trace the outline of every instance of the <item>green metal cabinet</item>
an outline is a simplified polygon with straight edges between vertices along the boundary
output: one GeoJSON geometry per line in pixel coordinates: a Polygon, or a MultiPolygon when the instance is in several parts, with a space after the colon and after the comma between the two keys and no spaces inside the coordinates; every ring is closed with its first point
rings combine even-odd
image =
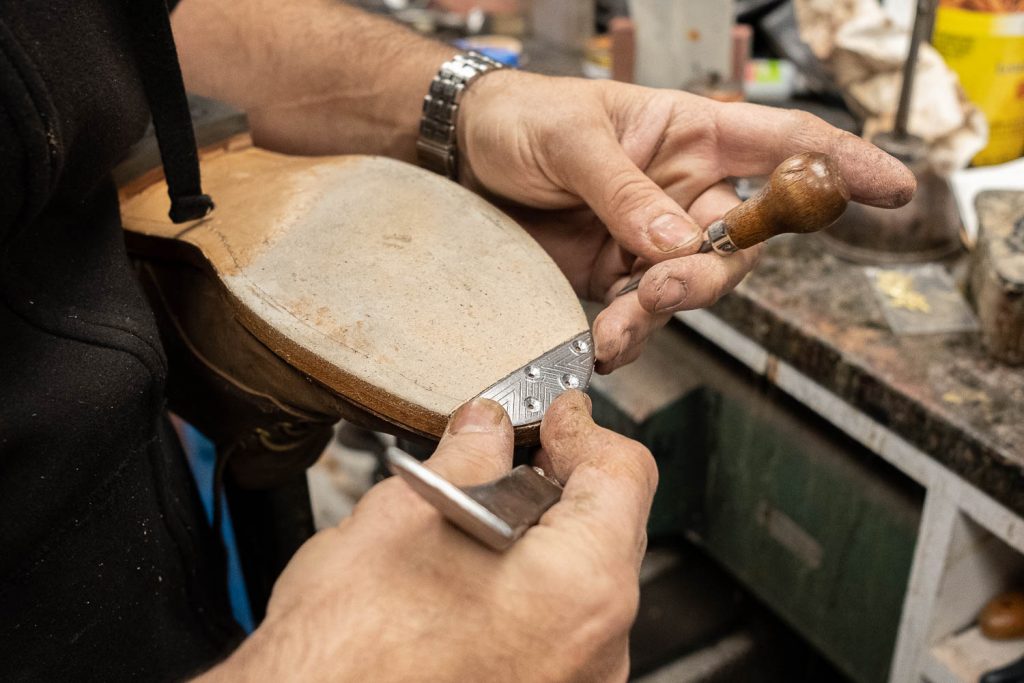
{"type": "Polygon", "coordinates": [[[853,680],[865,683],[886,681],[913,555],[923,495],[913,483],[801,407],[765,385],[762,379],[734,366],[691,339],[687,365],[671,371],[696,373],[700,386],[656,412],[641,424],[631,423],[610,397],[595,397],[595,415],[601,421],[644,442],[658,458],[661,479],[648,530],[653,537],[682,533],[699,541],[707,552],[853,680]]]}

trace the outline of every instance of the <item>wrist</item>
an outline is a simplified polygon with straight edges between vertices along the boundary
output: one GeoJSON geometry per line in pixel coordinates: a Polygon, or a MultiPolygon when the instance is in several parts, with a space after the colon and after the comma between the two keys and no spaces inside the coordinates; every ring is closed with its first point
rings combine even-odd
{"type": "Polygon", "coordinates": [[[470,90],[482,77],[502,69],[501,63],[473,51],[457,55],[443,64],[432,80],[424,98],[417,142],[417,159],[420,166],[454,180],[459,179],[459,160],[457,124],[463,101],[470,90]]]}
{"type": "Polygon", "coordinates": [[[459,183],[473,189],[480,189],[478,178],[474,171],[474,162],[484,150],[498,144],[495,136],[484,131],[507,133],[506,141],[517,132],[512,130],[499,131],[506,124],[516,126],[520,119],[512,114],[507,120],[502,114],[504,110],[509,113],[517,105],[524,82],[538,76],[514,69],[505,69],[488,73],[481,77],[466,94],[459,109],[455,128],[459,161],[459,183]]]}

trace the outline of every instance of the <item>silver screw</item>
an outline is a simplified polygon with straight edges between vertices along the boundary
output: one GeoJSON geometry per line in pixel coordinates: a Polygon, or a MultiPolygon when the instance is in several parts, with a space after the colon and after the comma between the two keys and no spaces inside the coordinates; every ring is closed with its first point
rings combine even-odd
{"type": "Polygon", "coordinates": [[[541,403],[536,399],[532,397],[525,398],[524,404],[526,408],[529,412],[535,412],[539,411],[541,407],[541,403]]]}
{"type": "Polygon", "coordinates": [[[580,380],[575,374],[567,373],[560,376],[560,382],[563,388],[568,389],[577,389],[580,385],[580,380]]]}
{"type": "Polygon", "coordinates": [[[571,343],[572,350],[580,354],[589,352],[590,347],[587,341],[583,340],[577,340],[571,343]]]}
{"type": "Polygon", "coordinates": [[[534,379],[538,378],[540,374],[540,369],[536,366],[530,365],[525,368],[525,375],[529,378],[534,379]]]}

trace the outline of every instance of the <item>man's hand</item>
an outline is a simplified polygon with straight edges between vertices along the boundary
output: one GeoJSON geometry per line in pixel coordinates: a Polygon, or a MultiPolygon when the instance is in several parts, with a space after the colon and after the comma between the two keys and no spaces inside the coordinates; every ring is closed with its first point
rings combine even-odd
{"type": "MultiPolygon", "coordinates": [[[[489,551],[453,527],[397,477],[375,486],[340,526],[319,533],[296,554],[276,584],[264,623],[227,661],[207,674],[210,679],[336,681],[591,681],[624,680],[628,672],[627,635],[638,604],[638,567],[646,545],[645,525],[658,475],[652,457],[640,444],[596,426],[589,416],[590,401],[580,392],[568,392],[553,403],[542,422],[539,466],[566,483],[562,499],[504,555],[489,551]]],[[[457,411],[429,465],[457,485],[484,483],[509,471],[514,436],[506,413],[498,404],[480,398],[457,411]]]]}
{"type": "Polygon", "coordinates": [[[708,306],[736,285],[755,264],[761,249],[752,248],[724,258],[714,254],[696,255],[703,229],[739,202],[725,178],[768,174],[787,157],[809,150],[834,155],[855,201],[891,208],[908,202],[916,185],[912,174],[903,165],[874,146],[807,113],[743,104],[724,104],[682,92],[644,88],[615,82],[552,78],[504,70],[483,77],[466,92],[457,128],[466,184],[531,208],[570,210],[555,214],[507,207],[554,257],[581,296],[609,304],[594,324],[598,370],[605,373],[636,358],[648,335],[676,311],[708,306]],[[648,269],[637,293],[614,298],[635,271],[648,269]]]}

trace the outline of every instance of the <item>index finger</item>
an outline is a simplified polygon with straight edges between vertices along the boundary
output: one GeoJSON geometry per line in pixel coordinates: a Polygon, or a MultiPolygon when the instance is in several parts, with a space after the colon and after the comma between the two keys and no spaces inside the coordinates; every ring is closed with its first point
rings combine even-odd
{"type": "Polygon", "coordinates": [[[916,188],[916,181],[912,172],[898,160],[860,137],[832,126],[816,116],[803,111],[776,108],[744,103],[715,103],[713,108],[718,136],[718,148],[724,174],[740,177],[767,174],[788,157],[807,151],[826,153],[835,159],[855,201],[885,208],[894,208],[906,204],[912,197],[916,188]]]}
{"type": "Polygon", "coordinates": [[[541,428],[542,448],[536,462],[548,472],[566,483],[561,500],[545,514],[540,523],[593,539],[592,548],[613,557],[622,556],[634,563],[642,553],[646,538],[646,524],[658,478],[656,465],[649,451],[639,443],[596,425],[591,418],[589,399],[579,391],[568,391],[554,401],[546,413],[541,428]]]}

